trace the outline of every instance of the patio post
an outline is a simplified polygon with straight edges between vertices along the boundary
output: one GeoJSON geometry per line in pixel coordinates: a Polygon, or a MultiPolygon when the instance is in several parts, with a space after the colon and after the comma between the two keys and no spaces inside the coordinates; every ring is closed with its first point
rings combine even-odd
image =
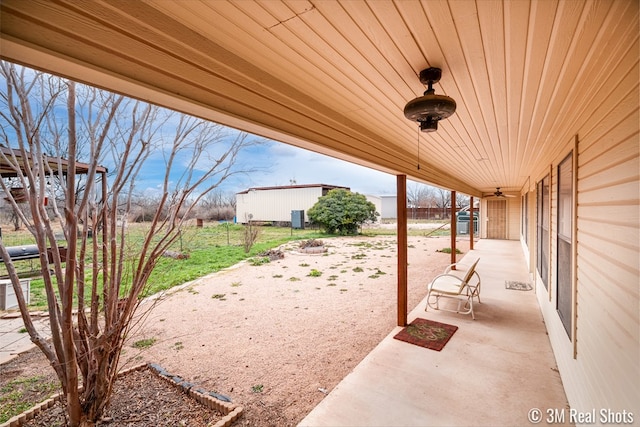
{"type": "Polygon", "coordinates": [[[406,182],[406,175],[397,175],[397,250],[398,254],[397,269],[397,326],[406,326],[407,322],[408,308],[407,286],[408,256],[407,221],[406,182]]]}
{"type": "MultiPolygon", "coordinates": [[[[451,210],[451,227],[450,225],[451,233],[451,264],[456,263],[456,238],[457,232],[456,209],[456,191],[451,191],[451,204],[450,202],[451,210]]],[[[455,266],[453,269],[455,270],[455,266]]]]}

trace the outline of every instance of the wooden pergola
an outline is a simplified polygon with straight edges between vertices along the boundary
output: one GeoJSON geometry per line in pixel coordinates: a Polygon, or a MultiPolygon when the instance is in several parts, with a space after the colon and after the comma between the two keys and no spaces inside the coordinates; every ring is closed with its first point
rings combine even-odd
{"type": "MultiPolygon", "coordinates": [[[[59,157],[43,155],[43,160],[46,164],[50,175],[67,176],[71,168],[76,175],[86,175],[92,173],[101,175],[103,198],[107,193],[107,185],[106,176],[108,169],[103,166],[73,161],[59,157]]],[[[32,169],[35,161],[33,153],[28,152],[18,149],[4,147],[0,147],[0,179],[23,177],[28,170],[32,169]]],[[[38,253],[32,254],[23,259],[33,258],[37,257],[38,253]]],[[[105,232],[105,226],[102,231],[105,232]]]]}
{"type": "MultiPolygon", "coordinates": [[[[20,173],[24,174],[30,168],[34,161],[32,153],[28,152],[23,152],[22,150],[5,147],[0,147],[0,177],[5,178],[14,178],[20,176],[19,171],[15,169],[15,165],[20,165],[20,173]],[[8,162],[9,157],[15,160],[13,162],[8,162]]],[[[80,175],[90,173],[92,165],[85,163],[77,162],[70,162],[69,160],[58,157],[44,155],[43,157],[53,175],[64,175],[68,174],[71,163],[74,163],[75,174],[80,175]]],[[[95,173],[102,174],[106,174],[108,171],[106,167],[95,165],[95,173]]]]}

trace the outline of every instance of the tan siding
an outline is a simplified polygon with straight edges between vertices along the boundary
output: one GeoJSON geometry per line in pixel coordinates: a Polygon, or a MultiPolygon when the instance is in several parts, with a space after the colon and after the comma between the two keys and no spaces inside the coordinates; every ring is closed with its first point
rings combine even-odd
{"type": "MultiPolygon", "coordinates": [[[[592,184],[592,190],[581,193],[581,206],[604,206],[608,207],[607,217],[611,217],[612,210],[623,215],[621,216],[627,218],[631,217],[634,221],[637,220],[637,212],[633,209],[629,209],[627,213],[622,212],[625,206],[631,206],[635,205],[638,199],[629,198],[624,196],[631,194],[637,186],[638,176],[634,177],[626,176],[622,177],[612,174],[603,178],[595,177],[582,180],[585,186],[592,184]],[[617,202],[615,206],[609,202],[617,202]]],[[[638,168],[638,159],[634,159],[621,166],[625,167],[638,168]]]]}
{"type": "MultiPolygon", "coordinates": [[[[551,171],[550,190],[550,250],[549,254],[550,264],[549,272],[550,276],[549,283],[549,287],[551,298],[551,302],[555,311],[557,300],[556,302],[557,260],[557,209],[558,195],[557,191],[558,173],[557,166],[564,157],[564,155],[555,161],[551,171]]],[[[562,329],[560,333],[565,333],[562,329]]]]}
{"type": "Polygon", "coordinates": [[[638,53],[627,51],[627,56],[620,59],[619,67],[607,81],[608,93],[603,92],[602,102],[584,111],[582,126],[574,130],[579,136],[578,152],[577,225],[577,299],[576,358],[573,357],[573,344],[562,327],[555,309],[556,301],[555,291],[557,250],[555,239],[557,227],[557,165],[569,151],[569,147],[554,159],[552,166],[551,200],[552,234],[550,299],[541,284],[537,288],[537,292],[568,398],[572,408],[585,411],[605,409],[632,411],[639,415],[640,377],[640,310],[640,143],[638,133],[638,53]]]}
{"type": "MultiPolygon", "coordinates": [[[[638,248],[638,243],[632,221],[625,224],[615,224],[612,222],[607,223],[606,228],[603,230],[602,219],[589,218],[591,219],[581,218],[580,221],[581,228],[578,234],[578,241],[586,246],[597,247],[599,242],[606,244],[610,244],[614,247],[620,247],[630,251],[637,256],[638,248]]],[[[631,207],[627,208],[635,214],[638,210],[631,207]]],[[[617,252],[610,252],[609,256],[614,253],[617,258],[617,252]]],[[[624,218],[616,218],[619,220],[624,220],[624,218]]]]}
{"type": "Polygon", "coordinates": [[[610,140],[611,144],[608,149],[604,152],[591,142],[591,146],[585,146],[581,143],[581,150],[580,154],[581,162],[581,176],[586,177],[610,167],[614,167],[627,160],[632,159],[637,159],[637,148],[630,144],[624,144],[629,139],[637,138],[637,130],[634,131],[634,127],[637,126],[637,116],[632,114],[623,119],[611,132],[604,135],[593,135],[592,138],[600,138],[604,141],[610,140]]]}
{"type": "Polygon", "coordinates": [[[511,198],[507,198],[507,239],[512,240],[516,240],[520,239],[520,235],[521,207],[521,196],[511,198]]]}
{"type": "Polygon", "coordinates": [[[584,265],[580,268],[578,284],[579,289],[578,300],[579,313],[578,330],[578,355],[576,360],[569,363],[571,373],[576,383],[571,385],[571,394],[579,395],[584,406],[604,405],[620,410],[625,409],[630,410],[634,409],[633,396],[638,396],[637,375],[638,354],[637,349],[638,341],[638,301],[637,284],[634,292],[630,292],[630,283],[637,282],[637,277],[621,277],[618,283],[612,283],[611,272],[616,270],[603,259],[597,264],[586,265],[585,258],[598,259],[600,254],[592,254],[585,250],[585,257],[579,257],[579,263],[584,265]],[[600,283],[600,287],[593,286],[593,283],[600,283]]]}
{"type": "Polygon", "coordinates": [[[577,260],[582,266],[578,279],[579,284],[581,284],[580,295],[586,294],[594,297],[593,301],[609,300],[611,294],[620,295],[619,299],[611,300],[608,305],[599,309],[597,313],[590,313],[590,316],[595,316],[599,313],[607,313],[616,319],[612,323],[622,329],[631,328],[633,324],[625,323],[633,319],[638,320],[637,300],[638,296],[638,289],[629,286],[637,277],[632,271],[620,271],[618,263],[604,252],[600,251],[594,252],[582,248],[582,254],[577,260]],[[585,259],[599,259],[598,264],[589,264],[585,259]],[[611,277],[610,271],[618,270],[616,277],[611,277]],[[600,287],[591,286],[594,283],[601,283],[600,287]]]}

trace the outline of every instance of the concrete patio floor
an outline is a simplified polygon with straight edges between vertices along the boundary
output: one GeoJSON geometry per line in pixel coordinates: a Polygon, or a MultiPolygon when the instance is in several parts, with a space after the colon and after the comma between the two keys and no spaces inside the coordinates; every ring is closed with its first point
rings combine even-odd
{"type": "Polygon", "coordinates": [[[568,404],[534,291],[506,290],[505,281],[531,282],[519,241],[481,240],[476,245],[476,249],[465,255],[460,263],[468,265],[480,256],[477,268],[482,280],[481,304],[476,305],[476,321],[467,315],[431,310],[424,312],[426,299],[410,312],[408,322],[418,317],[455,325],[459,328],[441,352],[435,351],[393,339],[402,328],[397,327],[301,421],[300,426],[521,426],[532,425],[529,415],[537,416],[536,409],[540,410],[541,424],[545,425],[547,410],[566,411],[568,404]]]}

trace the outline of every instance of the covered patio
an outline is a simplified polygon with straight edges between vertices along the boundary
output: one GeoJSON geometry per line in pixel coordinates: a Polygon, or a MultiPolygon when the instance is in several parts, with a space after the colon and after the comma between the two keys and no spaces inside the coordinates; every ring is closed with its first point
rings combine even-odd
{"type": "Polygon", "coordinates": [[[399,218],[406,218],[406,180],[433,185],[480,199],[481,238],[508,241],[482,240],[473,253],[482,257],[478,268],[483,280],[482,302],[475,320],[450,313],[428,312],[406,306],[406,232],[400,223],[398,243],[398,326],[419,316],[459,325],[458,331],[440,354],[393,340],[395,330],[303,421],[303,425],[526,425],[529,408],[562,410],[568,402],[576,411],[612,410],[619,414],[640,414],[639,219],[639,3],[635,1],[459,1],[300,1],[84,2],[80,8],[76,0],[3,0],[0,4],[0,58],[53,73],[396,176],[399,218]],[[430,115],[418,125],[404,110],[426,89],[421,73],[432,68],[441,69],[441,80],[427,82],[429,88],[456,101],[455,114],[434,124],[430,115]],[[504,280],[528,281],[538,288],[523,292],[504,289],[504,280]]]}
{"type": "Polygon", "coordinates": [[[565,422],[569,422],[568,404],[534,290],[526,291],[505,289],[505,280],[532,283],[519,241],[485,240],[478,241],[474,250],[467,253],[460,263],[467,265],[481,257],[477,269],[482,279],[481,304],[476,306],[476,321],[469,316],[441,311],[424,311],[425,300],[409,313],[409,322],[418,317],[459,326],[457,330],[440,353],[392,338],[402,329],[397,327],[298,425],[305,426],[446,426],[454,425],[497,426],[529,425],[528,412],[536,407],[542,411],[542,423],[546,425],[547,409],[565,413],[565,422]]]}

